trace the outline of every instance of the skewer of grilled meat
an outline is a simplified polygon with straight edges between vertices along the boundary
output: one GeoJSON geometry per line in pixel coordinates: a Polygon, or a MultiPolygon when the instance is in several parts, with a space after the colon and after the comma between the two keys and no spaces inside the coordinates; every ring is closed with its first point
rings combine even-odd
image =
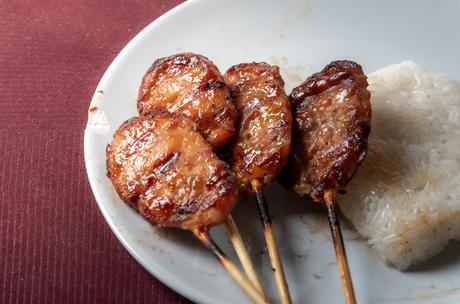
{"type": "Polygon", "coordinates": [[[231,153],[230,163],[240,189],[243,192],[256,194],[261,219],[263,224],[267,247],[281,297],[282,303],[291,303],[291,299],[279,253],[276,244],[268,208],[262,190],[263,186],[276,180],[278,174],[287,161],[290,149],[292,120],[289,100],[284,91],[284,82],[280,75],[278,67],[269,65],[265,63],[246,63],[233,66],[224,74],[224,78],[241,116],[237,129],[237,134],[231,145],[231,153]]]}
{"type": "Polygon", "coordinates": [[[355,303],[355,297],[338,219],[336,212],[336,196],[343,191],[364,158],[366,154],[368,138],[371,124],[371,115],[370,94],[367,88],[367,79],[360,65],[350,61],[335,61],[326,66],[321,72],[313,75],[291,92],[290,99],[292,104],[294,120],[292,152],[288,164],[280,176],[280,181],[301,196],[309,194],[315,202],[326,205],[344,291],[347,303],[355,303]]]}
{"type": "Polygon", "coordinates": [[[256,303],[266,303],[263,296],[211,239],[207,229],[213,226],[222,223],[233,209],[237,201],[238,191],[229,167],[214,154],[211,147],[195,129],[195,125],[193,121],[181,115],[164,112],[159,112],[133,118],[123,123],[115,133],[113,140],[106,148],[107,173],[120,197],[124,201],[141,214],[153,225],[164,227],[176,227],[192,231],[213,253],[222,265],[256,303]]]}
{"type": "Polygon", "coordinates": [[[156,60],[143,77],[139,92],[137,105],[139,114],[143,115],[153,111],[164,110],[174,113],[181,113],[191,118],[197,125],[199,131],[212,146],[217,149],[225,145],[230,138],[235,134],[235,127],[238,115],[227,88],[217,67],[206,57],[192,53],[182,53],[156,60]]]}
{"type": "MultiPolygon", "coordinates": [[[[181,113],[193,119],[199,131],[212,146],[216,150],[224,146],[235,133],[236,121],[238,117],[238,113],[230,96],[229,92],[217,67],[208,59],[204,56],[192,53],[183,53],[157,59],[143,77],[138,99],[138,110],[141,115],[157,110],[166,110],[173,113],[181,113]]],[[[253,264],[231,214],[225,220],[225,226],[245,271],[262,294],[265,294],[253,264]]]]}

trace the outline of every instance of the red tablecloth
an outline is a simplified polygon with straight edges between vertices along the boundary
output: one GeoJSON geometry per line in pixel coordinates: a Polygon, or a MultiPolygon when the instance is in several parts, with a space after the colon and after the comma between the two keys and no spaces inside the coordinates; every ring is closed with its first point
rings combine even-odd
{"type": "Polygon", "coordinates": [[[181,1],[152,0],[146,1],[55,1],[16,1],[0,0],[0,194],[1,198],[0,219],[0,303],[186,303],[187,301],[163,285],[140,266],[124,249],[112,233],[98,209],[87,180],[83,157],[83,137],[89,103],[96,85],[110,63],[126,43],[146,25],[181,1]]]}

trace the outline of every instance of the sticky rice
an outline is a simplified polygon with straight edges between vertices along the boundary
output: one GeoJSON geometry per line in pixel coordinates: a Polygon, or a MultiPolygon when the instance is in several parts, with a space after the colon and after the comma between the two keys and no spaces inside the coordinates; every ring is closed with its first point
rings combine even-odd
{"type": "Polygon", "coordinates": [[[383,260],[402,270],[413,264],[423,261],[437,254],[453,239],[460,239],[460,84],[443,75],[429,73],[416,63],[408,61],[389,66],[369,75],[369,86],[372,96],[371,101],[373,113],[368,155],[353,179],[347,188],[347,193],[340,198],[341,210],[383,260]]]}

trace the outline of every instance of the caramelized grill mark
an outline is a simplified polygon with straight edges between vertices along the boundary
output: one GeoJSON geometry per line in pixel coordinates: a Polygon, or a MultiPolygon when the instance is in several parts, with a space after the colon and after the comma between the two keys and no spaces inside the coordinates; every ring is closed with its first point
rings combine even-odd
{"type": "Polygon", "coordinates": [[[284,83],[279,73],[278,67],[269,65],[265,63],[249,63],[247,64],[240,64],[232,67],[224,74],[224,78],[234,99],[241,116],[238,126],[238,133],[231,146],[230,159],[232,170],[235,174],[240,189],[247,193],[254,193],[250,182],[256,179],[264,183],[273,182],[281,169],[287,161],[290,149],[292,120],[289,100],[284,91],[284,83]]]}
{"type": "Polygon", "coordinates": [[[368,136],[370,131],[371,117],[370,94],[367,88],[367,79],[359,65],[350,61],[337,61],[328,65],[319,73],[313,75],[292,91],[290,98],[296,123],[293,129],[293,152],[290,156],[288,166],[281,174],[281,182],[289,187],[300,195],[310,194],[317,202],[322,199],[325,191],[332,190],[336,192],[342,191],[348,183],[366,155],[368,136]]]}
{"type": "Polygon", "coordinates": [[[191,53],[183,53],[159,59],[150,67],[143,78],[138,97],[138,110],[140,114],[146,114],[153,111],[162,110],[183,114],[195,121],[198,130],[215,149],[222,147],[235,133],[235,127],[238,115],[222,77],[216,66],[206,57],[191,53]]]}
{"type": "Polygon", "coordinates": [[[195,131],[193,122],[184,116],[161,112],[134,118],[126,122],[115,132],[113,142],[107,146],[107,173],[120,197],[144,216],[154,225],[169,227],[180,227],[184,229],[192,229],[220,224],[228,215],[234,207],[237,197],[237,191],[234,180],[229,167],[212,152],[212,147],[195,131]]]}

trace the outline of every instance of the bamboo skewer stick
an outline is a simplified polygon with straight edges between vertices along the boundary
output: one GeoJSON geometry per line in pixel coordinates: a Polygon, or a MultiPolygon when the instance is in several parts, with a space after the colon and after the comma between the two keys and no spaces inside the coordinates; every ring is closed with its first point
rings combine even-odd
{"type": "Polygon", "coordinates": [[[267,248],[272,266],[275,273],[275,278],[279,293],[280,293],[281,302],[284,304],[288,304],[292,303],[292,302],[288,286],[280,256],[276,242],[269,212],[262,189],[263,187],[262,183],[256,179],[251,182],[252,187],[256,194],[257,201],[259,212],[263,227],[267,248]]]}
{"type": "Polygon", "coordinates": [[[255,267],[244,243],[238,228],[232,216],[233,215],[229,215],[225,222],[227,233],[233,245],[245,272],[248,277],[253,284],[259,291],[264,297],[267,302],[268,300],[264,290],[260,281],[260,279],[255,269],[255,267]]]}
{"type": "Polygon", "coordinates": [[[347,304],[356,304],[356,300],[350,272],[345,249],[339,221],[336,213],[337,205],[335,198],[335,193],[332,191],[326,191],[324,195],[324,199],[328,212],[328,216],[332,237],[337,259],[337,263],[340,275],[343,290],[345,299],[347,304]]]}
{"type": "Polygon", "coordinates": [[[240,286],[256,304],[269,304],[264,297],[249,280],[225,254],[220,248],[212,239],[207,230],[200,229],[196,229],[192,231],[196,237],[210,250],[224,268],[240,286]]]}

